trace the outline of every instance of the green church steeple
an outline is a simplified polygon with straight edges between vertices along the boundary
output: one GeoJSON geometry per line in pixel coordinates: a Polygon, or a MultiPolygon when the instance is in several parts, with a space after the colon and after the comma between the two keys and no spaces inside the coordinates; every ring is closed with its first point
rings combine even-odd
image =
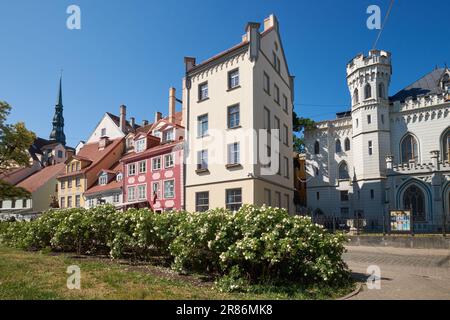
{"type": "Polygon", "coordinates": [[[62,75],[61,75],[59,84],[59,88],[58,93],[57,102],[55,106],[55,114],[52,122],[53,126],[53,129],[50,135],[50,139],[63,144],[64,145],[66,145],[66,138],[64,132],[64,119],[63,114],[62,91],[62,75]]]}

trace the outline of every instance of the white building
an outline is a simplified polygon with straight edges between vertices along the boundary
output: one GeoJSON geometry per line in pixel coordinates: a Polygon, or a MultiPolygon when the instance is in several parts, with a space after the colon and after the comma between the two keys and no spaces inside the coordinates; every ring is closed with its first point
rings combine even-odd
{"type": "Polygon", "coordinates": [[[259,23],[248,23],[241,42],[235,46],[197,65],[195,58],[186,58],[186,75],[183,82],[183,115],[187,131],[186,176],[186,210],[191,211],[201,211],[211,208],[226,207],[233,210],[238,208],[243,204],[268,205],[287,208],[290,212],[294,212],[293,199],[294,195],[292,149],[293,78],[289,71],[280,35],[279,25],[275,16],[272,15],[264,21],[262,32],[259,23]],[[271,129],[279,129],[278,133],[273,132],[266,137],[261,137],[260,132],[268,133],[271,129]],[[274,143],[272,137],[279,145],[279,154],[274,143]]]}
{"type": "Polygon", "coordinates": [[[358,214],[367,220],[369,229],[383,229],[383,223],[387,224],[389,210],[409,209],[413,211],[414,226],[415,231],[440,231],[444,222],[444,211],[449,221],[450,193],[450,172],[449,155],[450,133],[450,72],[447,68],[434,70],[416,82],[389,98],[388,94],[392,71],[390,52],[372,50],[368,56],[358,55],[347,66],[347,80],[352,99],[351,111],[338,114],[337,119],[318,123],[316,129],[305,132],[305,138],[307,154],[308,190],[308,206],[317,214],[339,217],[343,219],[352,218],[358,214]]]}

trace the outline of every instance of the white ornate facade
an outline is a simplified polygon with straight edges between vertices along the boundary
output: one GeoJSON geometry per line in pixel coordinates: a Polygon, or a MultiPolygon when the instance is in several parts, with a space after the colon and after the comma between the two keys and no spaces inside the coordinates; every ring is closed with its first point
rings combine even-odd
{"type": "Polygon", "coordinates": [[[448,68],[436,69],[390,98],[388,94],[392,71],[390,53],[384,51],[372,50],[368,56],[358,55],[347,65],[347,80],[352,99],[351,111],[339,114],[337,119],[318,123],[316,129],[305,132],[308,179],[308,206],[315,212],[344,219],[351,218],[358,214],[366,219],[370,229],[382,229],[387,220],[389,210],[402,209],[412,209],[414,219],[414,230],[419,231],[440,231],[445,221],[450,222],[450,171],[449,156],[450,134],[450,72],[448,68]]]}

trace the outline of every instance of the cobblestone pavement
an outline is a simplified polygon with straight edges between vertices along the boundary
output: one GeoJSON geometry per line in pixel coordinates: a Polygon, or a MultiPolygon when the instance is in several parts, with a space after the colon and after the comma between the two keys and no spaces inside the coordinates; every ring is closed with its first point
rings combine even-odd
{"type": "Polygon", "coordinates": [[[374,289],[370,290],[364,284],[361,292],[351,299],[364,300],[381,300],[412,299],[427,300],[431,299],[450,300],[450,250],[407,249],[399,248],[373,247],[358,247],[348,246],[348,251],[343,257],[356,277],[365,283],[368,276],[367,272],[367,268],[372,265],[378,266],[381,271],[381,290],[374,289]]]}

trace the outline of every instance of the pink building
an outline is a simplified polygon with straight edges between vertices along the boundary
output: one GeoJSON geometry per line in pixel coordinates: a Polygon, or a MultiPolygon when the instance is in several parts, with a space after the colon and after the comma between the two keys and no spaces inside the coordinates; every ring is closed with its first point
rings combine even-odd
{"type": "MultiPolygon", "coordinates": [[[[183,209],[183,194],[184,190],[183,171],[183,142],[184,129],[182,125],[182,112],[175,113],[175,100],[173,99],[169,109],[169,114],[167,118],[162,119],[159,112],[156,116],[155,123],[142,127],[135,133],[127,136],[127,153],[121,160],[124,174],[123,185],[123,209],[134,208],[149,208],[156,212],[179,210],[183,209]]],[[[175,90],[171,89],[171,97],[175,97],[175,90]]]]}

